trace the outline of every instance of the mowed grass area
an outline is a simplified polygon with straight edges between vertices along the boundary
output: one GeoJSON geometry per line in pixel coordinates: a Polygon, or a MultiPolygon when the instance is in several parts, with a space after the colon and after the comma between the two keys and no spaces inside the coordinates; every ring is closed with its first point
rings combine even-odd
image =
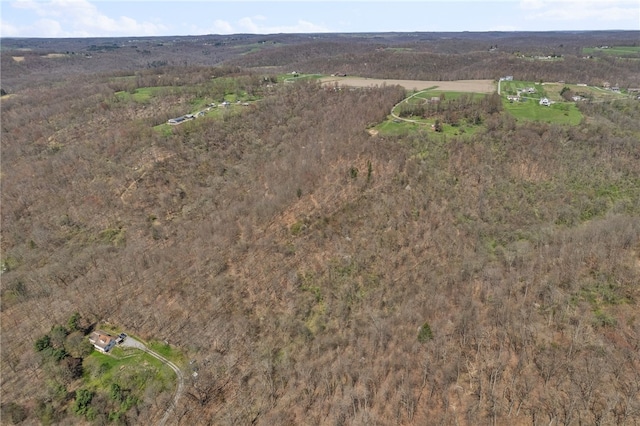
{"type": "Polygon", "coordinates": [[[432,90],[430,89],[418,92],[415,92],[415,96],[411,97],[407,102],[414,103],[419,103],[430,100],[435,97],[439,98],[443,95],[443,100],[454,100],[459,98],[464,95],[471,96],[473,100],[478,100],[482,99],[486,95],[479,93],[475,93],[452,91],[447,91],[437,90],[432,90]]]}
{"type": "Polygon", "coordinates": [[[596,53],[601,54],[617,56],[624,57],[640,57],[640,46],[611,46],[607,48],[593,47],[586,47],[581,50],[583,54],[591,55],[596,53]]]}
{"type": "Polygon", "coordinates": [[[559,124],[578,125],[584,117],[574,102],[566,102],[560,94],[564,87],[569,87],[572,91],[595,96],[595,92],[585,86],[569,85],[562,83],[537,83],[529,81],[501,81],[501,95],[503,99],[503,109],[519,120],[535,121],[559,124]],[[517,95],[520,90],[521,102],[509,102],[505,97],[509,95],[517,95]],[[539,105],[539,100],[545,97],[553,102],[550,106],[539,105]],[[527,89],[532,89],[531,94],[527,89]]]}
{"type": "Polygon", "coordinates": [[[106,392],[112,384],[116,383],[124,389],[128,389],[133,394],[142,398],[149,387],[158,391],[172,389],[176,381],[175,373],[167,366],[160,361],[148,354],[137,349],[116,347],[110,355],[95,351],[85,359],[83,364],[84,370],[83,379],[84,387],[97,392],[106,392]]]}
{"type": "MultiPolygon", "coordinates": [[[[386,120],[373,127],[374,132],[383,136],[401,136],[421,131],[426,131],[433,132],[434,135],[449,136],[471,136],[485,126],[481,125],[475,125],[461,119],[458,125],[453,126],[442,122],[442,132],[435,132],[432,127],[439,118],[438,116],[420,117],[422,116],[414,116],[399,118],[390,115],[386,120]]],[[[448,100],[455,100],[463,96],[470,96],[473,101],[477,101],[486,96],[486,94],[455,91],[445,91],[436,89],[437,85],[424,90],[412,92],[405,100],[394,107],[392,113],[397,114],[400,106],[404,103],[412,105],[419,105],[427,103],[433,98],[437,98],[445,102],[448,100]]]]}
{"type": "Polygon", "coordinates": [[[539,83],[528,81],[520,81],[515,80],[511,81],[502,81],[500,84],[500,92],[501,96],[512,95],[517,95],[518,90],[523,91],[531,88],[534,89],[534,93],[522,93],[521,96],[535,99],[539,99],[548,96],[545,89],[545,85],[539,83]]]}
{"type": "Polygon", "coordinates": [[[503,106],[504,110],[512,115],[519,120],[537,121],[558,124],[578,125],[584,117],[574,103],[565,102],[561,103],[555,103],[549,106],[540,105],[537,100],[527,100],[520,102],[511,103],[503,99],[503,106]]]}
{"type": "MultiPolygon", "coordinates": [[[[153,129],[164,135],[169,135],[173,133],[173,129],[179,127],[193,125],[197,122],[201,122],[204,120],[220,120],[231,114],[237,114],[248,108],[246,105],[238,104],[236,101],[225,107],[223,106],[212,107],[209,111],[206,111],[205,115],[190,121],[185,122],[176,126],[174,126],[164,123],[154,126],[153,129]]],[[[192,108],[191,112],[185,112],[185,114],[194,113],[204,108],[204,105],[200,105],[196,108],[192,108]]],[[[233,96],[229,96],[231,99],[233,96]]]]}
{"type": "Polygon", "coordinates": [[[570,89],[574,93],[583,97],[595,101],[599,101],[612,100],[626,98],[628,95],[624,93],[616,92],[598,87],[574,84],[558,83],[544,83],[544,89],[547,96],[551,101],[564,101],[561,95],[561,91],[566,87],[570,89]]]}
{"type": "Polygon", "coordinates": [[[169,360],[176,364],[181,365],[185,363],[185,356],[174,347],[166,343],[157,341],[152,341],[147,344],[148,348],[154,351],[169,360]]]}
{"type": "Polygon", "coordinates": [[[152,97],[171,93],[172,89],[171,87],[163,86],[156,87],[150,87],[138,88],[132,91],[121,91],[115,93],[116,99],[120,101],[133,101],[139,103],[148,103],[152,97]]]}

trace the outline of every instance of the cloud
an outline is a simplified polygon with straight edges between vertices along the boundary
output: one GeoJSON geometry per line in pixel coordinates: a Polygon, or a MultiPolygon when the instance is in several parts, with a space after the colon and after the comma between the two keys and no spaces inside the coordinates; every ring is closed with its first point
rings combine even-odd
{"type": "Polygon", "coordinates": [[[49,1],[19,0],[11,3],[13,8],[31,11],[41,18],[29,25],[2,25],[1,31],[3,36],[19,36],[23,35],[39,37],[81,37],[131,35],[159,35],[166,30],[165,26],[148,22],[140,22],[130,17],[122,16],[115,18],[110,17],[99,11],[98,7],[87,0],[53,0],[49,1]]]}
{"type": "Polygon", "coordinates": [[[19,36],[20,32],[20,28],[3,20],[0,20],[0,36],[3,37],[14,37],[19,36]]]}
{"type": "Polygon", "coordinates": [[[311,33],[330,32],[331,30],[324,26],[300,19],[291,25],[268,25],[268,18],[261,15],[240,18],[233,23],[225,20],[218,19],[214,21],[212,26],[205,29],[193,27],[191,29],[192,33],[207,34],[234,34],[239,33],[262,34],[293,33],[311,33]]]}
{"type": "Polygon", "coordinates": [[[30,36],[35,34],[39,37],[47,37],[51,38],[62,37],[66,37],[69,35],[62,29],[62,25],[58,21],[47,18],[36,20],[33,24],[27,25],[14,25],[4,21],[0,21],[0,36],[5,37],[22,37],[26,34],[30,36]]]}
{"type": "Polygon", "coordinates": [[[201,33],[229,34],[233,34],[233,27],[229,22],[222,20],[218,20],[220,19],[214,21],[213,29],[210,31],[208,30],[201,33]]]}
{"type": "Polygon", "coordinates": [[[488,31],[508,32],[519,31],[519,28],[515,26],[509,25],[499,25],[489,28],[488,31]]]}
{"type": "Polygon", "coordinates": [[[520,9],[527,11],[526,20],[564,21],[570,22],[591,20],[596,19],[601,23],[607,24],[618,22],[627,21],[631,19],[637,19],[640,14],[640,3],[636,0],[556,0],[552,1],[546,0],[522,0],[520,3],[520,9]]]}
{"type": "Polygon", "coordinates": [[[310,33],[329,32],[330,30],[324,26],[300,19],[293,25],[279,25],[271,26],[262,24],[262,22],[267,22],[267,17],[259,16],[241,18],[238,23],[241,32],[246,32],[256,34],[294,33],[310,33]]]}
{"type": "Polygon", "coordinates": [[[544,6],[544,2],[540,0],[522,0],[520,3],[520,8],[524,10],[534,10],[542,8],[544,6]]]}

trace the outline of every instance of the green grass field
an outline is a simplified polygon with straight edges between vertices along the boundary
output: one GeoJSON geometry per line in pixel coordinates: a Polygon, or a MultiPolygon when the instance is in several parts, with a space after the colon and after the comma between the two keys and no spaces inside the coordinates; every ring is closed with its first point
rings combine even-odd
{"type": "Polygon", "coordinates": [[[535,91],[534,93],[525,93],[521,94],[521,96],[530,98],[539,99],[543,97],[547,97],[546,88],[542,84],[534,82],[528,81],[503,81],[499,84],[501,89],[500,92],[501,96],[512,95],[516,95],[518,90],[524,90],[532,87],[535,91]]]}
{"type": "Polygon", "coordinates": [[[148,103],[153,96],[157,96],[163,92],[168,92],[172,90],[171,88],[164,86],[157,87],[150,87],[138,88],[131,92],[125,91],[116,92],[115,95],[118,100],[123,101],[127,101],[131,100],[138,103],[148,103]]]}
{"type": "Polygon", "coordinates": [[[582,49],[582,53],[585,54],[590,55],[598,53],[601,54],[618,56],[623,57],[640,57],[640,46],[611,46],[608,48],[590,47],[586,47],[582,49]]]}
{"type": "Polygon", "coordinates": [[[123,349],[116,347],[111,355],[105,354],[95,351],[84,360],[84,373],[83,378],[85,387],[98,391],[107,389],[113,383],[119,383],[137,393],[143,393],[146,387],[151,385],[162,388],[170,388],[175,381],[175,373],[160,361],[146,353],[135,349],[123,349]]]}
{"type": "Polygon", "coordinates": [[[560,94],[564,87],[569,87],[573,92],[587,95],[592,98],[606,95],[610,93],[585,86],[581,86],[561,83],[537,83],[529,81],[514,81],[501,81],[501,94],[503,98],[503,107],[505,111],[511,114],[518,120],[522,120],[574,125],[579,124],[583,118],[582,114],[573,102],[566,102],[560,94]],[[516,95],[519,90],[524,90],[533,87],[534,93],[524,92],[520,94],[521,102],[510,102],[506,100],[506,95],[516,95]],[[539,99],[546,98],[554,102],[551,106],[544,106],[539,104],[539,99]]]}
{"type": "Polygon", "coordinates": [[[152,350],[161,355],[167,359],[177,364],[183,364],[185,361],[184,355],[180,352],[176,350],[176,348],[162,342],[153,341],[148,343],[148,347],[152,350]]]}
{"type": "Polygon", "coordinates": [[[565,102],[552,104],[551,106],[541,106],[537,100],[530,100],[522,102],[510,103],[504,99],[503,104],[504,110],[513,115],[517,120],[537,121],[558,124],[563,124],[576,125],[580,123],[583,117],[581,113],[574,103],[565,102]]]}
{"type": "MultiPolygon", "coordinates": [[[[406,117],[406,120],[398,119],[390,116],[384,121],[372,128],[383,136],[401,136],[417,132],[421,130],[433,131],[433,135],[448,136],[456,136],[467,137],[472,135],[485,126],[482,125],[474,125],[461,121],[459,125],[453,126],[442,123],[442,132],[436,132],[432,130],[432,125],[434,125],[437,117],[406,117]]],[[[445,100],[454,100],[464,95],[470,95],[474,101],[481,99],[487,95],[474,93],[434,90],[437,86],[428,89],[411,93],[409,97],[403,102],[413,105],[419,105],[429,100],[434,97],[439,97],[443,94],[445,100]]],[[[397,114],[400,103],[394,108],[393,112],[397,114]]]]}
{"type": "Polygon", "coordinates": [[[471,96],[473,100],[477,100],[481,99],[486,95],[479,93],[457,92],[450,91],[432,90],[431,88],[416,93],[409,101],[411,103],[418,103],[426,101],[424,100],[429,100],[434,97],[439,97],[442,95],[444,95],[445,100],[453,100],[457,99],[463,95],[471,96]]]}

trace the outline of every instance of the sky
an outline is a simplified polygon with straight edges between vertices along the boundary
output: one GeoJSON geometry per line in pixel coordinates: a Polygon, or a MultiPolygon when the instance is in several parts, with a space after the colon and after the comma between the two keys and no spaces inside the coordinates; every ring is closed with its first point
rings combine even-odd
{"type": "Polygon", "coordinates": [[[247,33],[256,34],[290,33],[398,32],[523,31],[640,30],[640,0],[408,0],[404,1],[370,0],[323,1],[319,0],[280,1],[206,0],[176,1],[166,0],[0,0],[0,37],[85,37],[162,36],[247,33]]]}

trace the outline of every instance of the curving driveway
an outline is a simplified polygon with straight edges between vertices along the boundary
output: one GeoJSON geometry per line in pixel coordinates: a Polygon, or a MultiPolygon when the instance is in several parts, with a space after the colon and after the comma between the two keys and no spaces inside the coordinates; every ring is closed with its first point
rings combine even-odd
{"type": "Polygon", "coordinates": [[[184,391],[184,377],[180,369],[175,364],[156,352],[150,349],[143,343],[131,337],[127,337],[121,344],[120,346],[136,348],[145,352],[159,360],[171,368],[176,374],[178,383],[173,400],[158,423],[159,426],[164,426],[177,404],[184,391]]]}

